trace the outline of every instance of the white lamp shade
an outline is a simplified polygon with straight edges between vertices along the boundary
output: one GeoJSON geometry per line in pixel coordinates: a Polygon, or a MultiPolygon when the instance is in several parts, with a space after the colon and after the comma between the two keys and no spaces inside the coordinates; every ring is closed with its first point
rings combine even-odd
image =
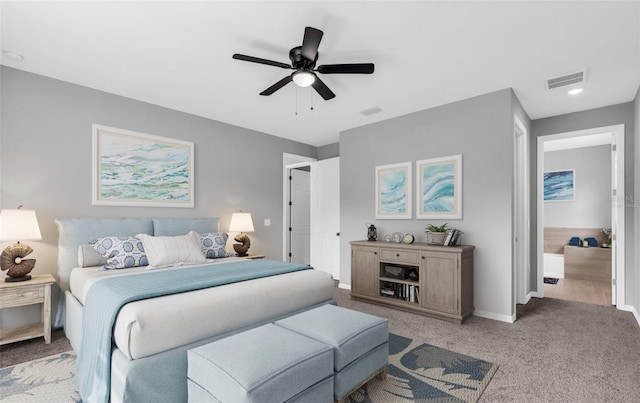
{"type": "Polygon", "coordinates": [[[0,241],[42,240],[42,239],[35,211],[34,210],[16,209],[5,209],[0,212],[0,241]]]}
{"type": "Polygon", "coordinates": [[[250,212],[248,213],[238,212],[240,213],[233,213],[231,219],[229,227],[229,232],[254,232],[254,228],[250,212]]]}
{"type": "Polygon", "coordinates": [[[310,72],[306,71],[298,71],[293,74],[292,78],[295,84],[299,86],[300,87],[307,87],[313,84],[315,80],[315,76],[310,72]]]}

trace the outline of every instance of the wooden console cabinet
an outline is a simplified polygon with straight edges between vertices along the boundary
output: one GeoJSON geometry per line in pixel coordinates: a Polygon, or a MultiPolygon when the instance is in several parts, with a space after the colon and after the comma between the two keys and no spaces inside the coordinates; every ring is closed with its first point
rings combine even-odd
{"type": "Polygon", "coordinates": [[[418,243],[411,244],[362,241],[351,241],[351,298],[376,303],[407,311],[460,323],[473,312],[473,246],[441,246],[418,243]]]}

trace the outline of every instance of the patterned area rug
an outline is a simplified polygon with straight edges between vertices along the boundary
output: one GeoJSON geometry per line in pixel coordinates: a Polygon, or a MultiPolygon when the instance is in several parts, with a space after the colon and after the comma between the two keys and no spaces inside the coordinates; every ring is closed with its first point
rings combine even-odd
{"type": "Polygon", "coordinates": [[[76,355],[72,352],[67,352],[0,369],[0,399],[3,403],[16,402],[81,402],[80,397],[76,391],[73,382],[75,370],[76,355]]]}
{"type": "MultiPolygon", "coordinates": [[[[380,403],[410,401],[427,402],[477,402],[498,367],[494,364],[403,337],[390,333],[390,353],[387,379],[383,382],[376,377],[347,400],[352,403],[380,403]]],[[[3,403],[18,402],[82,402],[73,385],[76,355],[72,352],[68,352],[0,369],[0,399],[3,403]]]]}
{"type": "Polygon", "coordinates": [[[481,360],[390,333],[389,346],[389,363],[387,379],[383,382],[375,378],[349,398],[349,403],[386,403],[407,401],[430,402],[477,402],[497,369],[497,365],[481,360]]]}

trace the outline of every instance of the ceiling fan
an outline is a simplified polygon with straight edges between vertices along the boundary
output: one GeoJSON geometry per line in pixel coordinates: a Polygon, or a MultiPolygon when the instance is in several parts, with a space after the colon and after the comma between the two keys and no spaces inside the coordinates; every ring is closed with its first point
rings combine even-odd
{"type": "Polygon", "coordinates": [[[316,73],[327,74],[372,74],[374,71],[374,64],[370,63],[321,65],[316,68],[315,66],[319,55],[318,48],[323,35],[322,31],[312,27],[306,27],[304,34],[302,46],[297,46],[290,50],[289,57],[291,61],[291,65],[279,62],[235,53],[233,56],[234,59],[268,65],[282,68],[295,70],[291,75],[284,78],[263,91],[259,94],[265,96],[269,96],[292,81],[297,85],[301,87],[305,87],[312,86],[324,100],[334,99],[335,95],[317,75],[316,73]]]}

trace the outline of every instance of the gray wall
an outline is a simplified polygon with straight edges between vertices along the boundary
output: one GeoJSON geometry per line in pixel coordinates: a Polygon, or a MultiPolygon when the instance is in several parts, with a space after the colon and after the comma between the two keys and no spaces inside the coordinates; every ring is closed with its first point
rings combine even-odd
{"type": "Polygon", "coordinates": [[[544,152],[544,171],[575,169],[574,201],[550,202],[545,202],[544,211],[544,227],[602,228],[611,228],[611,209],[609,199],[611,191],[611,145],[606,145],[548,152],[544,152]]]}
{"type": "Polygon", "coordinates": [[[339,157],[340,145],[339,143],[334,143],[323,146],[317,148],[317,159],[320,160],[328,159],[336,157],[339,157]]]}
{"type": "Polygon", "coordinates": [[[366,223],[374,223],[378,229],[378,239],[391,232],[413,232],[418,241],[426,241],[425,227],[430,223],[439,224],[443,222],[422,220],[376,220],[374,210],[374,174],[376,166],[411,161],[415,170],[415,160],[463,154],[463,220],[447,220],[451,226],[464,230],[463,243],[476,246],[474,257],[474,303],[477,315],[503,320],[511,320],[513,313],[512,292],[512,256],[511,252],[513,165],[514,146],[513,133],[512,90],[507,89],[342,132],[340,137],[341,250],[341,282],[350,283],[350,241],[366,239],[366,223]]]}
{"type": "MultiPolygon", "coordinates": [[[[634,163],[635,143],[634,136],[637,128],[635,128],[633,102],[621,104],[532,121],[531,172],[531,182],[532,206],[536,206],[537,188],[537,159],[536,154],[538,137],[555,134],[620,124],[625,124],[625,190],[627,199],[634,199],[634,163]]],[[[633,207],[632,203],[627,203],[625,211],[626,218],[625,223],[626,251],[625,292],[628,298],[635,293],[635,267],[634,263],[636,246],[634,232],[634,226],[635,216],[638,209],[633,207]]],[[[534,207],[531,219],[532,251],[536,250],[537,227],[533,224],[537,222],[537,213],[534,207]]]]}
{"type": "Polygon", "coordinates": [[[1,66],[1,109],[0,200],[2,208],[14,208],[20,204],[37,212],[43,240],[28,242],[34,249],[32,257],[38,259],[33,273],[56,273],[57,245],[57,230],[53,220],[57,217],[172,217],[220,216],[220,230],[227,231],[231,213],[240,209],[252,213],[256,231],[251,235],[252,251],[281,259],[283,218],[282,198],[283,152],[316,158],[315,147],[211,120],[13,69],[1,66]],[[91,206],[92,123],[195,142],[195,209],[91,206]],[[264,218],[271,218],[271,227],[263,226],[264,218]]]}

